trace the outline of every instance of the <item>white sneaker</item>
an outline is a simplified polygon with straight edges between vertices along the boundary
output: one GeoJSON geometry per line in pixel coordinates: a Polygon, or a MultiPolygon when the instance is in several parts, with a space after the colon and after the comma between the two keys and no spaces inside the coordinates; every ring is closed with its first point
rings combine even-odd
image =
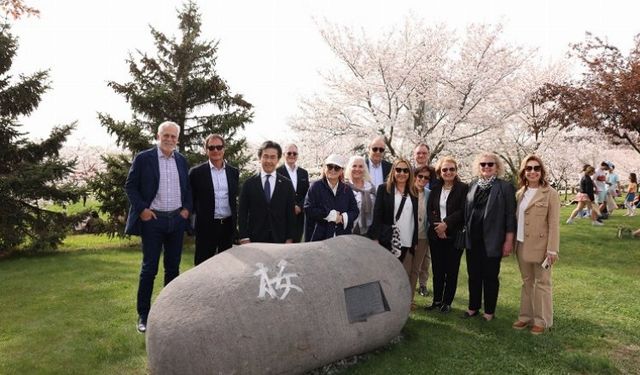
{"type": "Polygon", "coordinates": [[[604,224],[604,223],[596,221],[592,221],[592,226],[603,226],[604,224]]]}
{"type": "Polygon", "coordinates": [[[566,222],[566,224],[574,224],[574,221],[572,219],[568,219],[566,222]]]}

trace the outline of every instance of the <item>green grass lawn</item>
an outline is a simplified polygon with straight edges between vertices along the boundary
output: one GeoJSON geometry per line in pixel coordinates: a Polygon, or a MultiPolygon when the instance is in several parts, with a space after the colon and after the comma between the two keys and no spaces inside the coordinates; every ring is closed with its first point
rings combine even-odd
{"type": "MultiPolygon", "coordinates": [[[[453,313],[447,315],[420,310],[412,314],[403,331],[404,340],[370,356],[366,360],[343,371],[355,374],[441,374],[475,373],[508,374],[640,374],[640,240],[615,238],[617,224],[640,227],[640,217],[626,218],[618,210],[604,227],[591,227],[589,220],[578,220],[574,226],[561,225],[561,255],[554,271],[555,326],[552,332],[534,337],[526,331],[516,331],[511,328],[519,307],[520,280],[515,258],[504,259],[502,267],[500,296],[495,321],[487,322],[477,319],[463,320],[459,318],[466,306],[467,294],[464,256],[453,313]]],[[[135,331],[135,299],[141,258],[137,239],[120,240],[88,235],[69,237],[60,252],[29,256],[20,254],[0,262],[0,374],[147,374],[144,337],[135,331]]],[[[193,247],[188,243],[183,259],[182,272],[192,266],[193,247]]],[[[161,286],[161,276],[156,279],[156,295],[161,286]]],[[[421,307],[432,301],[418,297],[421,307]]],[[[563,224],[570,210],[563,208],[563,224]]]]}

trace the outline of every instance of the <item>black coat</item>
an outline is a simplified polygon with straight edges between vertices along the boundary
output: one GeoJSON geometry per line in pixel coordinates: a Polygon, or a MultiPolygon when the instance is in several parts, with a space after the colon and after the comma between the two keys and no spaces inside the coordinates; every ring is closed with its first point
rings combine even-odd
{"type": "MultiPolygon", "coordinates": [[[[211,229],[213,226],[215,203],[215,193],[211,175],[210,163],[208,161],[192,168],[189,173],[189,177],[193,199],[195,219],[196,245],[196,249],[201,244],[212,242],[207,238],[211,235],[211,229]]],[[[231,165],[225,163],[225,171],[228,188],[228,201],[232,215],[231,218],[233,233],[229,233],[232,239],[237,239],[237,200],[239,188],[239,170],[231,165]]]]}
{"type": "MultiPolygon", "coordinates": [[[[305,199],[310,186],[309,177],[308,173],[305,169],[298,167],[296,171],[297,173],[297,185],[295,189],[295,204],[301,208],[303,208],[305,199]]],[[[276,169],[277,174],[281,175],[286,178],[291,179],[285,165],[282,165],[276,169]]]]}
{"type": "Polygon", "coordinates": [[[239,239],[249,238],[251,242],[266,242],[283,243],[287,240],[293,239],[295,234],[295,214],[294,210],[295,196],[291,181],[287,178],[276,174],[274,191],[268,204],[266,200],[262,184],[260,172],[247,179],[243,185],[239,200],[238,215],[239,239]]]}
{"type": "Polygon", "coordinates": [[[444,221],[447,225],[446,234],[448,238],[454,239],[456,235],[463,227],[465,217],[464,213],[465,201],[468,189],[468,185],[460,181],[456,181],[452,187],[446,202],[446,217],[443,221],[440,216],[440,199],[443,185],[441,181],[431,192],[427,204],[427,215],[430,226],[428,230],[428,235],[433,238],[437,238],[433,224],[439,222],[444,221]]]}
{"type": "MultiPolygon", "coordinates": [[[[374,240],[378,240],[381,234],[383,226],[390,226],[394,224],[396,214],[395,209],[395,187],[391,194],[386,189],[386,184],[378,185],[373,214],[373,221],[367,235],[374,240]]],[[[412,200],[414,228],[412,242],[412,247],[416,247],[418,240],[418,198],[410,194],[407,196],[412,200]]]]}
{"type": "Polygon", "coordinates": [[[335,196],[325,178],[323,178],[313,183],[307,195],[304,206],[308,228],[305,238],[306,242],[323,240],[338,235],[351,234],[354,223],[358,219],[359,212],[354,194],[351,188],[342,182],[338,183],[335,196]],[[348,219],[347,226],[338,225],[334,222],[328,222],[323,218],[327,217],[331,210],[347,213],[348,219]]]}
{"type": "Polygon", "coordinates": [[[466,243],[467,249],[471,249],[471,241],[472,231],[477,230],[482,230],[483,234],[486,253],[488,257],[502,257],[502,249],[507,233],[515,233],[517,228],[516,225],[516,205],[515,190],[512,184],[504,180],[496,179],[490,193],[487,201],[483,218],[483,228],[474,228],[471,226],[473,211],[474,199],[477,188],[477,180],[471,183],[466,199],[465,217],[466,229],[466,243]]]}

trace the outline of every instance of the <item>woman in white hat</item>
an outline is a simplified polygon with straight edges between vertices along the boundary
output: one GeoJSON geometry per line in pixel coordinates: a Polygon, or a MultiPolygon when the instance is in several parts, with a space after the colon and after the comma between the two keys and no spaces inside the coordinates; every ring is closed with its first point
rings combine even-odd
{"type": "Polygon", "coordinates": [[[304,206],[307,223],[305,237],[305,242],[324,240],[338,235],[351,234],[354,223],[358,217],[359,211],[352,189],[343,182],[343,175],[344,161],[342,157],[336,154],[331,154],[325,161],[322,171],[321,179],[312,184],[307,194],[304,206]]]}

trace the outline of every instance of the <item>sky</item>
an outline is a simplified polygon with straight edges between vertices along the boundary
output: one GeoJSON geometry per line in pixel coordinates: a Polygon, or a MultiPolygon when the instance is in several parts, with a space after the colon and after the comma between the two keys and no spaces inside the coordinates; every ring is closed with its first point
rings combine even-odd
{"type": "MultiPolygon", "coordinates": [[[[304,0],[208,0],[198,2],[202,16],[202,35],[206,40],[219,40],[217,72],[228,83],[233,93],[240,93],[254,105],[254,122],[248,125],[245,134],[251,143],[271,139],[284,142],[293,138],[287,121],[297,113],[300,99],[322,90],[322,73],[337,67],[338,63],[319,34],[317,22],[323,20],[360,29],[373,36],[402,22],[403,18],[411,13],[420,17],[430,24],[443,24],[461,31],[470,23],[504,23],[506,40],[526,46],[538,48],[540,58],[547,61],[564,58],[570,44],[584,40],[585,30],[606,38],[624,51],[632,46],[633,36],[640,33],[640,1],[559,0],[496,0],[492,1],[372,0],[363,1],[335,0],[316,1],[304,0]]],[[[12,31],[19,39],[19,49],[11,71],[15,76],[45,69],[50,71],[51,88],[42,98],[41,104],[33,114],[20,120],[31,138],[45,138],[55,125],[79,122],[68,144],[110,146],[115,142],[98,123],[97,112],[107,113],[119,120],[130,120],[131,113],[126,101],[106,86],[108,81],[127,82],[131,79],[124,59],[135,50],[155,54],[149,29],[150,25],[168,35],[177,35],[177,11],[183,1],[171,0],[111,0],[107,1],[51,0],[25,0],[28,5],[40,10],[42,16],[21,19],[12,23],[12,31]]]]}

